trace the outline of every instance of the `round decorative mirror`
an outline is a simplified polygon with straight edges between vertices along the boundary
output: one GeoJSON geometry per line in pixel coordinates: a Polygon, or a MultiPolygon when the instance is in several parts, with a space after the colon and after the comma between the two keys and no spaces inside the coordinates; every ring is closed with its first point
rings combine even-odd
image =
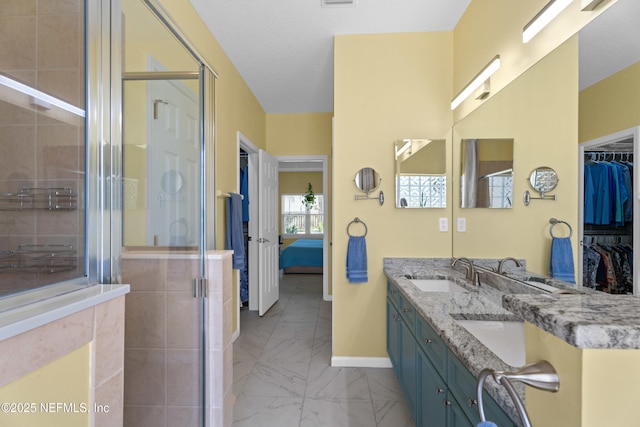
{"type": "Polygon", "coordinates": [[[182,188],[184,183],[183,178],[181,173],[175,170],[170,170],[163,173],[161,177],[161,187],[164,192],[171,195],[176,195],[182,188]]]}
{"type": "Polygon", "coordinates": [[[381,180],[380,175],[372,168],[366,167],[359,170],[356,174],[354,180],[356,186],[359,190],[368,194],[369,193],[375,190],[380,186],[381,180]]]}
{"type": "Polygon", "coordinates": [[[559,180],[557,174],[555,170],[549,167],[538,167],[530,173],[529,181],[532,188],[538,192],[544,197],[544,194],[551,191],[555,189],[557,185],[559,180]]]}

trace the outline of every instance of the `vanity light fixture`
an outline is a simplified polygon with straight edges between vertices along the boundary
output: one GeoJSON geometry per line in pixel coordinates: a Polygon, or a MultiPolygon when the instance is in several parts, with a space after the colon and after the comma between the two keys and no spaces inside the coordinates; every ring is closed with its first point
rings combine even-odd
{"type": "Polygon", "coordinates": [[[85,111],[77,107],[45,93],[3,75],[0,75],[0,85],[21,93],[30,97],[28,103],[39,108],[50,109],[52,105],[81,117],[85,117],[85,111]]]}
{"type": "Polygon", "coordinates": [[[406,151],[411,147],[412,143],[411,139],[404,139],[401,141],[405,142],[403,146],[398,149],[396,149],[396,159],[402,154],[406,151]]]}
{"type": "Polygon", "coordinates": [[[564,10],[573,0],[552,0],[546,4],[542,10],[523,28],[523,43],[527,43],[539,32],[564,10]]]}
{"type": "Polygon", "coordinates": [[[500,55],[496,55],[474,78],[451,102],[451,111],[458,107],[461,103],[485,82],[492,75],[500,68],[500,55]]]}
{"type": "Polygon", "coordinates": [[[581,11],[591,11],[598,7],[604,0],[581,0],[581,11]]]}

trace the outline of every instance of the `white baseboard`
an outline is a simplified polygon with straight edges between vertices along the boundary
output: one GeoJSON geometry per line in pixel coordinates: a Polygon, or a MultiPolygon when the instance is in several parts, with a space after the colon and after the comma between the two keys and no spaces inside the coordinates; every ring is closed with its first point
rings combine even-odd
{"type": "Polygon", "coordinates": [[[237,330],[233,332],[232,337],[232,343],[236,341],[239,336],[240,332],[240,328],[237,329],[237,330]]]}
{"type": "Polygon", "coordinates": [[[392,366],[390,359],[387,357],[345,357],[333,356],[331,359],[331,367],[360,367],[383,368],[391,368],[392,366]]]}
{"type": "Polygon", "coordinates": [[[323,300],[329,302],[327,301],[331,301],[333,300],[333,296],[331,295],[324,295],[323,298],[323,300]]]}

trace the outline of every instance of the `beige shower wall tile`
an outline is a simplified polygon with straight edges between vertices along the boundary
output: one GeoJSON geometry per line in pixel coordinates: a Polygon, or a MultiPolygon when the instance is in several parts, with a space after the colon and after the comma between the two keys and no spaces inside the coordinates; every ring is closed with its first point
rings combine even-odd
{"type": "Polygon", "coordinates": [[[198,379],[202,378],[201,355],[201,350],[197,349],[167,350],[167,404],[171,406],[195,406],[201,404],[200,399],[201,393],[198,384],[198,379]]]}
{"type": "Polygon", "coordinates": [[[9,103],[0,101],[0,126],[13,125],[35,125],[35,112],[27,109],[21,108],[9,103]]]}
{"type": "Polygon", "coordinates": [[[37,63],[38,70],[47,69],[76,69],[81,67],[83,60],[80,56],[81,51],[78,46],[83,46],[82,15],[45,15],[38,18],[37,31],[37,46],[38,50],[37,63]]]}
{"type": "Polygon", "coordinates": [[[81,141],[77,141],[77,132],[74,126],[62,125],[57,125],[53,126],[38,126],[37,131],[37,178],[42,179],[69,180],[77,178],[79,172],[83,170],[84,162],[79,155],[84,152],[84,148],[80,146],[81,141]]]}
{"type": "Polygon", "coordinates": [[[95,403],[98,408],[103,408],[108,409],[103,411],[97,410],[95,413],[95,427],[123,427],[123,399],[124,375],[122,371],[120,373],[112,377],[106,382],[100,386],[96,387],[95,394],[95,403]]]}
{"type": "Polygon", "coordinates": [[[87,309],[47,324],[43,326],[0,342],[0,387],[5,385],[49,363],[93,340],[94,308],[87,309]]]}
{"type": "Polygon", "coordinates": [[[166,260],[158,259],[135,259],[123,258],[121,266],[122,276],[123,283],[128,283],[131,287],[131,291],[158,291],[166,289],[166,260]]]}
{"type": "Polygon", "coordinates": [[[166,402],[166,351],[161,349],[125,349],[125,378],[124,391],[125,401],[127,405],[164,405],[166,402]]]}
{"type": "Polygon", "coordinates": [[[167,299],[168,320],[167,325],[167,348],[198,348],[200,345],[200,329],[198,326],[201,322],[201,300],[194,298],[192,292],[167,292],[167,299]]]}
{"type": "MultiPolygon", "coordinates": [[[[17,236],[24,235],[33,236],[35,233],[35,224],[34,220],[36,213],[35,211],[3,211],[0,220],[0,236],[5,236],[10,235],[17,236]]],[[[8,246],[14,243],[7,240],[0,243],[0,250],[11,249],[16,249],[17,247],[8,246]]]]}
{"type": "Polygon", "coordinates": [[[0,179],[33,179],[35,175],[35,128],[31,126],[6,126],[0,134],[0,179]]]}
{"type": "Polygon", "coordinates": [[[126,348],[164,348],[166,345],[166,294],[157,292],[137,292],[133,291],[125,296],[126,303],[125,344],[126,348]]]}
{"type": "Polygon", "coordinates": [[[38,89],[80,108],[84,109],[85,100],[84,97],[84,84],[78,84],[84,81],[84,73],[82,69],[72,69],[70,70],[44,70],[38,72],[38,89]]]}
{"type": "Polygon", "coordinates": [[[41,210],[36,212],[37,223],[36,232],[39,235],[65,235],[64,241],[52,240],[58,244],[68,244],[76,248],[78,247],[75,239],[70,240],[69,238],[81,233],[84,225],[84,223],[81,217],[82,212],[78,210],[41,210]]]}
{"type": "Polygon", "coordinates": [[[3,0],[0,4],[0,16],[25,15],[34,15],[36,12],[36,0],[3,0]]]}
{"type": "MultiPolygon", "coordinates": [[[[197,407],[178,407],[172,406],[167,408],[167,426],[196,427],[202,426],[201,415],[201,409],[197,407]]],[[[217,424],[210,424],[215,426],[217,424]]]]}
{"type": "Polygon", "coordinates": [[[73,14],[82,13],[84,9],[83,1],[79,0],[38,0],[38,14],[73,14]]]}
{"type": "Polygon", "coordinates": [[[177,291],[193,291],[193,279],[200,276],[200,261],[197,259],[168,259],[166,275],[167,279],[167,289],[177,291]]]}
{"type": "Polygon", "coordinates": [[[150,406],[126,405],[124,408],[124,427],[173,427],[173,425],[169,426],[166,421],[166,406],[150,406]]]}
{"type": "Polygon", "coordinates": [[[36,18],[33,16],[4,16],[0,18],[0,70],[28,70],[36,68],[36,18]]]}
{"type": "MultiPolygon", "coordinates": [[[[97,306],[95,320],[96,324],[95,337],[95,346],[96,350],[95,363],[95,383],[98,387],[117,373],[123,370],[124,362],[124,345],[125,297],[123,296],[97,306]]],[[[100,402],[96,398],[96,404],[100,402]]]]}

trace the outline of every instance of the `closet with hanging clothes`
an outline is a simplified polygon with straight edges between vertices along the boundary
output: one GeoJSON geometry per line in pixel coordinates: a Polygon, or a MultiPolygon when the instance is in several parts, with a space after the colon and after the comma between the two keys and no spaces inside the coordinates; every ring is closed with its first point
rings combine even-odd
{"type": "Polygon", "coordinates": [[[636,187],[638,171],[634,168],[634,152],[637,141],[637,129],[632,129],[587,143],[581,144],[582,174],[582,189],[580,258],[582,286],[613,294],[633,294],[638,292],[634,287],[634,278],[638,276],[634,271],[634,247],[637,242],[634,236],[640,229],[640,224],[637,224],[638,210],[638,191],[636,187]]]}
{"type": "Polygon", "coordinates": [[[248,306],[249,295],[248,284],[248,271],[249,267],[248,258],[249,250],[248,246],[249,238],[249,206],[248,177],[248,153],[244,150],[240,148],[239,155],[239,164],[240,168],[239,173],[239,191],[243,198],[242,201],[242,218],[245,253],[246,260],[245,258],[244,268],[239,272],[240,276],[240,303],[242,307],[248,306]]]}

